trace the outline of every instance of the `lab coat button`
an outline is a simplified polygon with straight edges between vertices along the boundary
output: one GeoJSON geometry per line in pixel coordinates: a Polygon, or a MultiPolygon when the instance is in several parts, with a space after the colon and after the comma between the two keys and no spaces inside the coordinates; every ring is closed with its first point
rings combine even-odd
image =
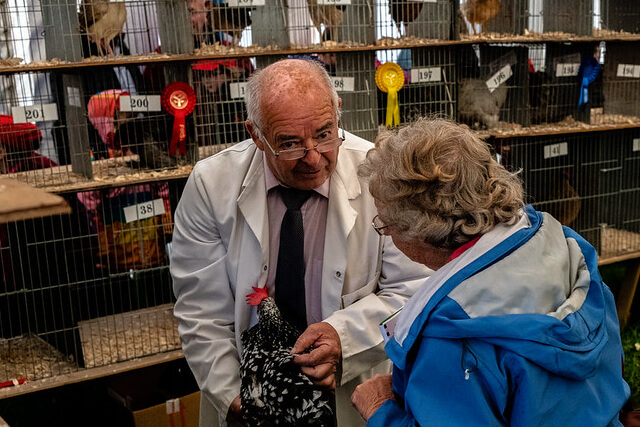
{"type": "Polygon", "coordinates": [[[341,278],[342,274],[340,271],[337,271],[336,270],[335,275],[337,278],[341,278]]]}

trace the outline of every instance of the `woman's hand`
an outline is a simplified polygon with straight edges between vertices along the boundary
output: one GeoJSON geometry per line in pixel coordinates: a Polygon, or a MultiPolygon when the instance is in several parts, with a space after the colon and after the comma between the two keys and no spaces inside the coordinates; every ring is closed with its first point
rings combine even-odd
{"type": "Polygon", "coordinates": [[[352,403],[366,422],[380,407],[384,402],[390,399],[394,399],[392,387],[392,377],[390,373],[387,375],[376,375],[372,378],[357,386],[351,397],[352,403]]]}

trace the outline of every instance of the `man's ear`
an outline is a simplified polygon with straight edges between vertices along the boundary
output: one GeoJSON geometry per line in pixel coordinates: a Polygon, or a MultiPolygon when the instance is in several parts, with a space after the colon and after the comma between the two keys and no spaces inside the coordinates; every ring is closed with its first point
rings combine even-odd
{"type": "Polygon", "coordinates": [[[245,126],[251,137],[253,141],[260,150],[264,151],[264,143],[258,136],[256,129],[254,125],[250,120],[246,120],[245,122],[245,126]]]}
{"type": "Polygon", "coordinates": [[[209,0],[208,0],[204,2],[205,10],[209,11],[210,9],[211,11],[212,2],[209,0]]]}

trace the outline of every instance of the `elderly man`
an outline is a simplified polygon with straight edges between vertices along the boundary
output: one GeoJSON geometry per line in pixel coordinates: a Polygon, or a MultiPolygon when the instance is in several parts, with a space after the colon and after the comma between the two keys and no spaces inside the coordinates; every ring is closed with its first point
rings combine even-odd
{"type": "MultiPolygon", "coordinates": [[[[252,138],[198,163],[191,174],[176,212],[171,268],[177,300],[175,308],[185,355],[203,393],[202,411],[210,404],[217,410],[222,423],[240,418],[240,334],[256,322],[256,309],[246,304],[245,297],[253,286],[267,286],[284,315],[305,330],[292,350],[295,354],[312,345],[315,350],[294,360],[316,385],[329,389],[336,388],[336,410],[339,426],[361,426],[363,421],[350,405],[350,393],[360,382],[378,372],[390,372],[377,323],[401,307],[432,271],[411,261],[399,251],[388,238],[379,236],[370,225],[377,212],[365,181],[359,179],[356,170],[373,144],[339,129],[341,102],[325,70],[314,61],[284,60],[269,66],[253,75],[246,88],[247,129],[252,138]],[[286,268],[278,268],[280,233],[287,208],[283,199],[289,189],[310,191],[301,208],[304,238],[301,275],[302,289],[290,289],[281,284],[279,274],[291,272],[293,262],[286,268]]],[[[291,241],[283,239],[284,250],[291,241]]]]}

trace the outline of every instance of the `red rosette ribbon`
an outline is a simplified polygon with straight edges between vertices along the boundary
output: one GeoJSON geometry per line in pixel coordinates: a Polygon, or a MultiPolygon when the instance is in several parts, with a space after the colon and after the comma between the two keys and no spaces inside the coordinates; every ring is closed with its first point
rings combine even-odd
{"type": "Polygon", "coordinates": [[[170,153],[175,155],[179,148],[180,154],[184,155],[186,152],[186,132],[185,117],[194,110],[196,102],[196,96],[194,91],[187,83],[181,82],[175,82],[168,85],[162,92],[161,101],[163,109],[174,117],[174,121],[171,141],[170,146],[170,153]]]}

